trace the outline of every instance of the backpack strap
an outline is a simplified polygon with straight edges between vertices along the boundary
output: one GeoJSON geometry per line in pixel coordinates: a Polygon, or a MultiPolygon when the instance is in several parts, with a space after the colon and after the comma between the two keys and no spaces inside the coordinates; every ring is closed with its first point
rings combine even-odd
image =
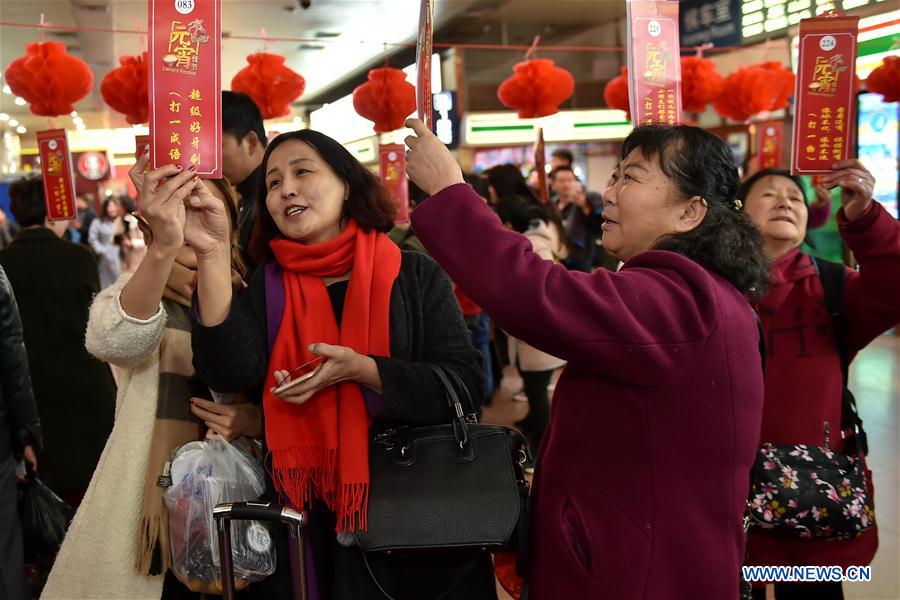
{"type": "Polygon", "coordinates": [[[842,309],[844,287],[846,276],[846,267],[842,264],[810,256],[823,288],[826,308],[832,321],[832,328],[837,352],[841,363],[843,388],[842,393],[842,412],[841,433],[845,440],[845,451],[850,454],[859,453],[868,454],[867,436],[863,428],[863,422],[859,416],[854,397],[848,388],[850,359],[847,340],[848,324],[842,309]]]}

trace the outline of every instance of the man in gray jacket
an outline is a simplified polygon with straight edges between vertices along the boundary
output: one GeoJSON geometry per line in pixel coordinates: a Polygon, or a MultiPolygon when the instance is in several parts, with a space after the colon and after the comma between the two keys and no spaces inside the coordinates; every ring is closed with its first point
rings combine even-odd
{"type": "Polygon", "coordinates": [[[37,467],[36,452],[41,443],[41,429],[31,385],[27,355],[24,346],[21,322],[12,289],[4,270],[0,266],[0,597],[15,600],[28,598],[24,580],[23,544],[17,506],[16,466],[17,460],[24,457],[34,471],[37,467]]]}

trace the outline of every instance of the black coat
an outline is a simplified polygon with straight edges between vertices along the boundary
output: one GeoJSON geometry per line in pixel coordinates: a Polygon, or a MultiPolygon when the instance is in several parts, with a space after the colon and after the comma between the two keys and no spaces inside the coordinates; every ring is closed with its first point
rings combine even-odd
{"type": "Polygon", "coordinates": [[[24,229],[12,244],[0,252],[0,264],[6,271],[19,305],[33,388],[44,435],[44,453],[40,461],[41,478],[54,490],[63,494],[83,492],[90,480],[113,425],[116,389],[109,367],[88,354],[83,344],[90,302],[100,288],[96,260],[85,247],[61,240],[47,228],[24,229]]]}
{"type": "MultiPolygon", "coordinates": [[[[450,368],[464,380],[474,399],[483,398],[484,383],[480,355],[474,348],[448,278],[432,259],[422,254],[403,252],[400,272],[392,290],[390,311],[391,357],[375,357],[383,387],[384,407],[374,419],[373,429],[397,422],[426,425],[450,422],[452,415],[443,400],[441,383],[423,362],[441,364],[450,368]]],[[[258,268],[246,291],[234,300],[230,314],[223,324],[210,328],[195,324],[192,338],[195,367],[199,376],[216,391],[260,391],[268,368],[268,348],[264,268],[258,268]]],[[[435,598],[452,586],[454,591],[442,597],[446,600],[476,600],[496,598],[492,564],[488,554],[463,556],[397,557],[376,557],[371,560],[372,568],[388,591],[398,600],[435,598]]],[[[335,541],[333,524],[323,515],[318,527],[311,523],[311,536],[319,534],[314,546],[317,564],[316,572],[322,600],[351,600],[383,597],[374,586],[359,549],[340,546],[335,541]]],[[[322,510],[313,510],[313,518],[322,514],[322,510]]]]}
{"type": "Polygon", "coordinates": [[[41,450],[41,430],[31,384],[28,362],[22,334],[22,327],[15,297],[5,271],[0,266],[0,463],[4,462],[11,454],[20,455],[25,445],[32,445],[37,452],[41,450]]]}

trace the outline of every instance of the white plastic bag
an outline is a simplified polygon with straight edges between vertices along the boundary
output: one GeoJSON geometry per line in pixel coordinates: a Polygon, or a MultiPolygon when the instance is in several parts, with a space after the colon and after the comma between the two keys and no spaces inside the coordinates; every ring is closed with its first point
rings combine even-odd
{"type": "MultiPolygon", "coordinates": [[[[172,570],[179,580],[194,592],[221,594],[222,590],[217,531],[213,516],[213,507],[222,502],[256,501],[264,491],[264,473],[260,461],[238,446],[217,437],[206,441],[192,442],[181,447],[176,454],[171,465],[172,484],[164,494],[169,516],[169,527],[173,561],[172,570]]],[[[266,524],[253,521],[233,521],[231,527],[234,570],[237,590],[273,574],[276,564],[275,546],[266,524]]]]}

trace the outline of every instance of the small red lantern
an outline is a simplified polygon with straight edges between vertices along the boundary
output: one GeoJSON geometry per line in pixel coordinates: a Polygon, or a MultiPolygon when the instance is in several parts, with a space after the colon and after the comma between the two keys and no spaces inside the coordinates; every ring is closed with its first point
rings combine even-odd
{"type": "Polygon", "coordinates": [[[549,59],[534,59],[521,62],[514,66],[514,75],[503,82],[498,89],[498,97],[503,104],[517,111],[519,118],[533,118],[551,115],[559,111],[559,105],[571,97],[574,92],[574,79],[568,71],[554,65],[554,61],[549,59]]]}
{"type": "Polygon", "coordinates": [[[355,88],[353,92],[353,106],[357,113],[363,117],[374,122],[374,131],[380,133],[392,131],[402,127],[406,118],[416,109],[416,93],[415,86],[406,80],[406,74],[400,69],[386,67],[369,70],[368,81],[355,88]]]}
{"type": "Polygon", "coordinates": [[[621,67],[620,74],[608,82],[604,90],[604,100],[609,108],[621,110],[625,112],[629,122],[631,119],[628,82],[628,74],[627,67],[621,67]]]}
{"type": "Polygon", "coordinates": [[[724,91],[714,103],[714,109],[720,115],[742,123],[752,117],[787,107],[788,100],[793,94],[795,76],[791,71],[783,68],[779,62],[775,61],[740,68],[726,78],[724,91]]]}
{"type": "Polygon", "coordinates": [[[883,95],[883,102],[895,102],[900,101],[900,57],[896,56],[889,56],[884,59],[883,64],[871,72],[866,81],[868,91],[883,95]]]}
{"type": "Polygon", "coordinates": [[[247,56],[248,66],[237,73],[232,80],[231,86],[233,91],[247,94],[259,108],[264,119],[282,117],[291,114],[289,105],[302,95],[305,88],[305,81],[302,76],[284,65],[286,57],[268,53],[257,53],[247,56]]]}
{"type": "Polygon", "coordinates": [[[686,56],[681,58],[681,93],[683,110],[689,112],[704,112],[708,103],[715,101],[721,94],[725,87],[725,79],[716,71],[714,62],[697,56],[686,56]]]}
{"type": "Polygon", "coordinates": [[[7,83],[14,94],[23,98],[29,103],[31,113],[40,116],[56,116],[70,113],[75,110],[74,104],[89,94],[93,84],[93,75],[87,64],[79,58],[67,54],[65,44],[61,42],[39,42],[26,45],[26,55],[14,60],[7,69],[5,75],[7,83]]]}
{"type": "Polygon", "coordinates": [[[147,56],[145,52],[144,55],[128,56],[119,57],[120,66],[110,71],[104,78],[101,84],[101,93],[106,103],[116,111],[124,114],[128,123],[132,125],[146,123],[149,118],[147,56]]]}

